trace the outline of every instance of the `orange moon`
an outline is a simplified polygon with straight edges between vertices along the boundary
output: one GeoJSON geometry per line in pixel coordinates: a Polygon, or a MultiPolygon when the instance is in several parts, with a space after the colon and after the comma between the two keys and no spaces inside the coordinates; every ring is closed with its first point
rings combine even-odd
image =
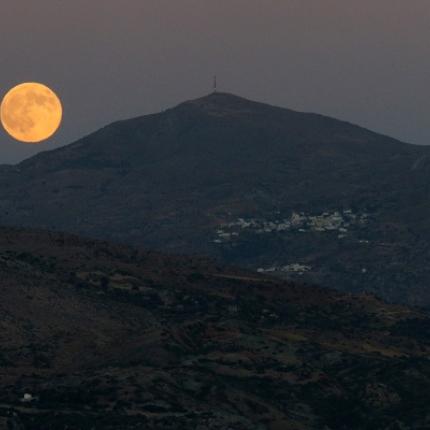
{"type": "Polygon", "coordinates": [[[61,124],[63,111],[61,102],[57,95],[51,89],[44,85],[39,83],[30,82],[18,85],[10,90],[4,97],[0,109],[1,122],[7,133],[17,140],[26,143],[37,143],[47,139],[55,133],[61,124]]]}

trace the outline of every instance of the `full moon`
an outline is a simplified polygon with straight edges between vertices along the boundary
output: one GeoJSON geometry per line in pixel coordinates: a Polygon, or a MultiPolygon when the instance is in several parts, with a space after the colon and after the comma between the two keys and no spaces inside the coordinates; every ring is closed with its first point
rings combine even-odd
{"type": "Polygon", "coordinates": [[[39,83],[30,82],[21,84],[11,89],[5,96],[2,102],[0,110],[0,115],[2,124],[6,131],[14,138],[19,141],[27,143],[37,143],[47,139],[55,133],[60,125],[62,118],[62,106],[59,98],[51,89],[44,85],[39,83]]]}

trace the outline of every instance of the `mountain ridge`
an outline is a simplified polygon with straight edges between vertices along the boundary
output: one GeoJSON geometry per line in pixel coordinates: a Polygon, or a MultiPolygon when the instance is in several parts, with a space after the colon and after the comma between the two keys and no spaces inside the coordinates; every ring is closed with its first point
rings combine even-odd
{"type": "Polygon", "coordinates": [[[403,143],[348,123],[315,114],[302,113],[251,101],[230,94],[216,93],[177,106],[159,113],[114,123],[70,145],[37,155],[16,166],[0,169],[0,224],[60,230],[176,253],[202,254],[255,270],[259,269],[292,279],[300,277],[310,282],[355,292],[363,288],[391,300],[414,304],[430,305],[430,273],[425,269],[430,237],[430,206],[427,202],[430,195],[430,148],[403,143]],[[305,273],[290,271],[299,266],[309,268],[305,273]]]}
{"type": "Polygon", "coordinates": [[[246,106],[245,113],[256,112],[256,107],[258,111],[266,111],[269,109],[278,113],[287,113],[291,115],[299,117],[303,116],[314,119],[326,121],[354,128],[361,132],[388,140],[393,144],[398,143],[402,145],[408,145],[419,148],[421,146],[403,142],[399,140],[382,134],[361,126],[349,121],[337,119],[329,116],[311,112],[304,112],[278,106],[250,100],[246,98],[229,93],[216,92],[194,99],[180,103],[173,107],[157,113],[147,114],[112,122],[104,126],[97,131],[89,134],[65,146],[58,148],[41,152],[27,159],[15,164],[15,166],[25,166],[33,160],[48,154],[54,154],[62,151],[65,147],[69,148],[73,148],[81,146],[83,141],[97,133],[106,131],[110,131],[115,128],[139,122],[156,117],[163,114],[173,114],[189,107],[197,107],[199,111],[206,113],[210,113],[212,108],[216,112],[220,111],[230,115],[233,112],[245,112],[241,109],[229,109],[230,106],[241,107],[246,106]]]}

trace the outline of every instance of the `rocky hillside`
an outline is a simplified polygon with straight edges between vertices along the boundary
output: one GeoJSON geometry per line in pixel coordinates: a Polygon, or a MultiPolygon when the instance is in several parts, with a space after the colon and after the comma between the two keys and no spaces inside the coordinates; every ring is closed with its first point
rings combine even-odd
{"type": "Polygon", "coordinates": [[[0,229],[0,310],[0,429],[80,430],[89,429],[218,429],[256,430],[421,429],[430,427],[428,408],[430,397],[430,316],[426,313],[397,305],[387,305],[371,295],[351,296],[330,290],[284,282],[261,275],[222,267],[201,258],[169,257],[117,245],[80,239],[73,236],[32,231],[0,229]]]}
{"type": "Polygon", "coordinates": [[[5,166],[0,169],[0,224],[55,229],[176,253],[205,254],[226,262],[292,279],[300,279],[351,292],[372,291],[392,301],[430,306],[430,273],[428,268],[430,231],[429,183],[430,149],[406,144],[341,121],[313,114],[302,113],[250,101],[228,94],[216,93],[206,97],[185,103],[161,113],[115,123],[66,147],[38,155],[16,166],[5,166]]]}

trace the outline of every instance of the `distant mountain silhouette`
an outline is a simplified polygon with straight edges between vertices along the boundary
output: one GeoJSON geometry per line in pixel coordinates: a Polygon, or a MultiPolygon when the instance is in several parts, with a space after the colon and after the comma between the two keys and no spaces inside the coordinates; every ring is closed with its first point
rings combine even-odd
{"type": "Polygon", "coordinates": [[[0,429],[39,429],[76,430],[87,429],[212,430],[343,429],[356,430],[427,429],[430,425],[428,406],[430,399],[430,315],[426,313],[398,305],[388,305],[370,295],[351,296],[328,289],[308,287],[239,270],[224,268],[202,258],[172,257],[62,234],[0,228],[1,343],[0,354],[0,429]]]}
{"type": "Polygon", "coordinates": [[[0,223],[4,225],[33,226],[73,232],[177,253],[206,254],[227,262],[289,278],[298,278],[348,291],[371,290],[390,300],[430,306],[430,272],[428,268],[430,229],[430,148],[406,144],[345,122],[314,114],[302,113],[250,101],[230,94],[215,93],[186,103],[160,113],[114,123],[66,147],[39,154],[15,166],[5,166],[0,171],[0,223]]]}

